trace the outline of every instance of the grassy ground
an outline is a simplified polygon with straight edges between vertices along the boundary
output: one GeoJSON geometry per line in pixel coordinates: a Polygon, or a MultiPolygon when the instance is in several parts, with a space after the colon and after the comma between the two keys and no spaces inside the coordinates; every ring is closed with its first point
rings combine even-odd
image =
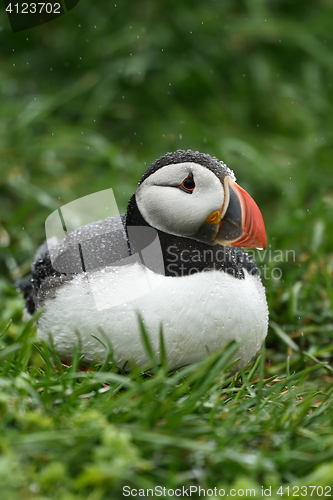
{"type": "Polygon", "coordinates": [[[192,486],[239,491],[254,488],[258,497],[271,486],[271,498],[281,498],[281,493],[312,498],[332,495],[333,477],[332,313],[333,309],[333,185],[332,176],[333,12],[331,2],[298,1],[292,2],[182,2],[145,0],[137,4],[127,1],[119,5],[83,0],[71,13],[47,25],[13,35],[4,11],[0,9],[0,242],[0,435],[0,499],[68,500],[122,498],[123,487],[175,489],[192,486]],[[163,153],[181,147],[211,153],[224,160],[261,207],[267,228],[268,252],[255,255],[267,292],[270,314],[270,328],[265,348],[251,367],[231,377],[227,361],[235,346],[196,365],[167,374],[163,366],[144,378],[134,368],[130,376],[119,373],[109,364],[85,373],[77,371],[78,356],[71,367],[53,366],[48,348],[37,341],[34,323],[22,322],[23,301],[11,283],[28,271],[35,250],[44,238],[44,219],[59,206],[90,193],[112,186],[122,212],[146,166],[163,153]]]}

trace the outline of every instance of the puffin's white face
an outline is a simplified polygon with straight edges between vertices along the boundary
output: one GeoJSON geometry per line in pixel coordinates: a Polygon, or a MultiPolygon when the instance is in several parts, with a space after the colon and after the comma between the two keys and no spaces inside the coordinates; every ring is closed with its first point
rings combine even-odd
{"type": "Polygon", "coordinates": [[[141,214],[149,225],[164,232],[178,236],[189,237],[196,234],[212,212],[221,211],[225,197],[223,185],[213,172],[197,163],[185,162],[165,166],[161,168],[147,178],[139,187],[136,192],[136,201],[141,214]]]}

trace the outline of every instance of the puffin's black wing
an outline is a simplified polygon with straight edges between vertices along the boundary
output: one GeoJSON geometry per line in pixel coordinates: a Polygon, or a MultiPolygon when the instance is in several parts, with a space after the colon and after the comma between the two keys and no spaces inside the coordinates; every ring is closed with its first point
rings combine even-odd
{"type": "Polygon", "coordinates": [[[24,278],[20,280],[15,281],[14,284],[18,290],[22,291],[25,299],[26,299],[26,308],[29,314],[33,314],[34,313],[36,309],[35,304],[35,296],[32,281],[32,274],[29,274],[24,278]]]}
{"type": "Polygon", "coordinates": [[[38,249],[35,255],[31,268],[31,274],[30,274],[21,280],[18,280],[14,283],[17,288],[22,291],[26,300],[26,308],[29,314],[33,314],[36,310],[36,298],[40,287],[44,279],[49,276],[61,276],[62,273],[55,270],[52,265],[48,248],[47,242],[44,242],[38,249]]]}
{"type": "MultiPolygon", "coordinates": [[[[87,271],[104,267],[128,257],[129,253],[127,234],[125,229],[126,215],[122,213],[120,216],[112,217],[86,225],[70,233],[55,246],[45,241],[38,249],[33,260],[30,274],[21,280],[15,281],[15,286],[24,293],[26,301],[26,308],[29,314],[33,314],[40,304],[39,295],[42,285],[46,285],[47,278],[53,277],[52,286],[54,288],[69,280],[74,275],[87,271]],[[52,259],[50,255],[51,248],[52,259]]],[[[43,289],[43,295],[47,292],[43,289]]]]}

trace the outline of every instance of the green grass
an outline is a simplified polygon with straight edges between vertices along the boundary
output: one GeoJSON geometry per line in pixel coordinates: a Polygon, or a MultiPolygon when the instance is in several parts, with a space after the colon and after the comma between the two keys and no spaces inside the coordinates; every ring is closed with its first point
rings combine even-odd
{"type": "MultiPolygon", "coordinates": [[[[0,499],[68,500],[121,498],[124,484],[134,488],[197,486],[204,488],[256,488],[256,497],[261,496],[261,486],[272,487],[272,498],[280,498],[278,487],[317,486],[333,486],[333,409],[332,401],[333,333],[333,184],[332,169],[333,147],[333,8],[329,0],[186,2],[169,0],[113,3],[82,0],[71,13],[47,25],[13,35],[4,11],[0,7],[0,334],[0,499]],[[78,372],[79,348],[70,367],[63,367],[45,345],[38,343],[35,324],[22,321],[23,301],[12,282],[28,273],[35,250],[45,238],[44,221],[52,211],[80,197],[112,186],[120,211],[124,211],[141,175],[155,158],[177,148],[200,150],[217,156],[236,172],[239,183],[254,197],[264,215],[270,253],[254,253],[266,288],[270,315],[270,326],[265,348],[254,363],[234,376],[227,370],[233,345],[199,363],[167,374],[164,364],[144,377],[134,366],[130,374],[122,374],[108,362],[92,371],[78,372]]],[[[300,496],[314,498],[324,496],[310,488],[300,496]]],[[[143,340],[149,353],[149,344],[143,332],[143,340]]]]}
{"type": "MultiPolygon", "coordinates": [[[[295,350],[277,367],[268,364],[264,347],[255,362],[237,374],[230,372],[230,358],[238,347],[234,344],[196,364],[168,373],[165,362],[144,376],[133,366],[130,374],[123,374],[109,362],[85,372],[78,371],[80,356],[74,356],[72,367],[62,366],[46,346],[37,342],[31,320],[17,335],[14,342],[2,343],[0,355],[2,365],[0,406],[1,420],[1,445],[0,472],[3,498],[101,499],[122,497],[122,486],[146,489],[159,485],[171,489],[196,487],[226,489],[255,489],[258,496],[262,486],[273,489],[273,498],[279,498],[277,492],[281,484],[295,489],[299,486],[331,486],[333,465],[332,412],[332,369],[324,359],[330,356],[331,347],[316,352],[312,349],[302,350],[287,337],[286,347],[295,350]]],[[[143,331],[143,341],[151,353],[147,334],[143,331]]]]}

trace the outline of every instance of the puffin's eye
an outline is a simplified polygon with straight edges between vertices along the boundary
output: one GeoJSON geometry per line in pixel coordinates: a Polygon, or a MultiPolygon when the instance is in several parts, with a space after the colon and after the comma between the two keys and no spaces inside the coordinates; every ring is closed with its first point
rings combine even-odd
{"type": "Polygon", "coordinates": [[[195,183],[193,178],[193,174],[191,171],[188,176],[184,179],[179,187],[181,189],[186,192],[190,194],[192,193],[195,187],[195,183]]]}

